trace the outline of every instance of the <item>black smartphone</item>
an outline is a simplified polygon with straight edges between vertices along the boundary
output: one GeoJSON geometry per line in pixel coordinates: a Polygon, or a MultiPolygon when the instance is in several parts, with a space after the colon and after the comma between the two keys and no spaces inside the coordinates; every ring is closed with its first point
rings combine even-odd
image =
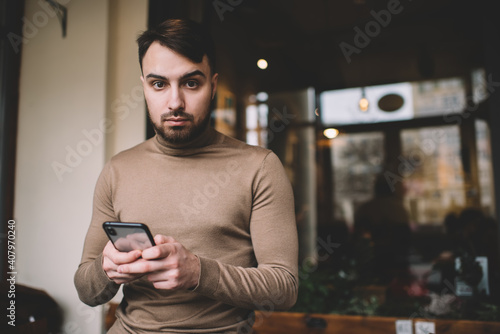
{"type": "Polygon", "coordinates": [[[104,230],[116,249],[122,252],[127,252],[138,249],[141,250],[154,246],[155,244],[154,240],[148,226],[142,223],[116,222],[103,222],[103,228],[104,230]]]}

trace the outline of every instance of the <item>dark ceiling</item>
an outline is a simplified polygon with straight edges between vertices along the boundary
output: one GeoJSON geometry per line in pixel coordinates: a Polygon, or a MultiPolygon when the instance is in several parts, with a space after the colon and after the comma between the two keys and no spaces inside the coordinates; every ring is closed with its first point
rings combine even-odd
{"type": "Polygon", "coordinates": [[[205,7],[205,17],[209,17],[211,30],[218,48],[218,65],[224,74],[233,78],[240,93],[263,91],[280,91],[313,86],[317,91],[332,89],[464,75],[468,75],[470,68],[482,64],[483,43],[481,2],[466,0],[314,0],[267,0],[215,0],[205,7]],[[267,70],[258,69],[255,62],[260,58],[266,58],[270,64],[267,70]]]}

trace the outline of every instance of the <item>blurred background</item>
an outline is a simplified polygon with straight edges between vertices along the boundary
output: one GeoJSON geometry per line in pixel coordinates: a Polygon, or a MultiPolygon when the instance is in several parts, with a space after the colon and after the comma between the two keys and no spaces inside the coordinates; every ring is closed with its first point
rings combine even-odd
{"type": "Polygon", "coordinates": [[[91,213],[93,189],[101,169],[111,156],[152,136],[143,98],[135,38],[142,31],[169,18],[185,17],[200,22],[211,32],[216,43],[219,84],[211,120],[217,130],[248,143],[271,149],[280,157],[294,188],[300,245],[301,293],[294,311],[409,317],[423,308],[428,316],[500,321],[500,283],[498,211],[500,207],[500,141],[497,129],[500,125],[500,26],[494,10],[494,1],[450,0],[310,0],[306,1],[210,0],[105,0],[0,0],[2,26],[1,65],[1,168],[2,284],[9,290],[9,266],[14,259],[18,324],[40,322],[55,333],[99,333],[105,326],[106,307],[89,308],[79,301],[73,283],[91,213]],[[8,253],[9,230],[15,229],[15,254],[8,253]]]}

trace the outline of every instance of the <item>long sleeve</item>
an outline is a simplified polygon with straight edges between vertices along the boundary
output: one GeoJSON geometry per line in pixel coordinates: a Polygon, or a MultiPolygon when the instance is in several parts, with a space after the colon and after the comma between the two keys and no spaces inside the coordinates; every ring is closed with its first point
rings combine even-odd
{"type": "Polygon", "coordinates": [[[200,282],[195,291],[199,293],[232,305],[250,309],[273,310],[283,310],[292,307],[297,299],[298,283],[298,246],[292,189],[279,160],[273,153],[269,153],[264,160],[254,182],[253,191],[253,201],[250,228],[251,239],[258,266],[254,268],[245,268],[224,264],[208,258],[200,258],[202,268],[200,282]]]}
{"type": "Polygon", "coordinates": [[[74,276],[74,282],[80,299],[85,303],[91,306],[99,305],[107,302],[112,299],[119,289],[119,285],[110,280],[102,268],[102,252],[107,241],[107,239],[101,227],[102,222],[107,221],[115,221],[117,220],[113,210],[110,185],[108,180],[109,166],[107,165],[103,170],[97,182],[94,194],[93,207],[92,222],[87,233],[85,240],[82,260],[74,276]]]}

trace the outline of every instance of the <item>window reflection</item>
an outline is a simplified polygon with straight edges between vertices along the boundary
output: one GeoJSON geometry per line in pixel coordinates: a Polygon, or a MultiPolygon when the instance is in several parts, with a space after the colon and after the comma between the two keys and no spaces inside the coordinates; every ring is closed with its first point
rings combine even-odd
{"type": "Polygon", "coordinates": [[[354,211],[359,204],[371,198],[373,193],[373,186],[376,175],[382,171],[382,165],[384,157],[383,143],[384,139],[383,133],[379,132],[373,132],[369,133],[349,134],[340,135],[331,142],[332,160],[334,183],[333,191],[334,205],[334,218],[338,221],[345,221],[350,228],[354,223],[354,211]]]}
{"type": "MultiPolygon", "coordinates": [[[[386,97],[398,89],[410,88],[408,96],[401,92],[406,108],[410,100],[411,114],[403,114],[401,108],[378,117],[375,102],[365,114],[357,109],[361,88],[324,92],[319,95],[321,124],[310,122],[291,123],[284,132],[274,133],[269,130],[263,116],[267,110],[255,106],[247,135],[272,133],[271,148],[280,156],[294,187],[297,201],[297,221],[301,252],[301,282],[298,303],[293,310],[302,312],[341,313],[393,316],[408,316],[422,309],[431,316],[474,318],[485,309],[472,310],[456,304],[461,292],[466,293],[491,306],[491,297],[468,285],[481,281],[493,297],[499,290],[500,269],[496,243],[497,227],[493,222],[494,208],[490,139],[488,123],[471,114],[461,115],[466,103],[465,80],[460,77],[433,81],[366,87],[366,98],[374,98],[374,89],[380,90],[380,97],[386,97]],[[332,139],[322,132],[330,127],[339,128],[340,134],[332,139]],[[477,264],[479,258],[484,269],[481,275],[477,264]],[[304,259],[312,259],[311,265],[305,265],[304,259]]],[[[475,75],[471,93],[475,102],[484,98],[484,72],[478,71],[475,75]]],[[[254,142],[266,143],[265,137],[254,142]]]]}
{"type": "MultiPolygon", "coordinates": [[[[444,116],[464,111],[467,107],[466,86],[463,78],[444,78],[446,79],[400,83],[326,91],[320,94],[320,98],[322,109],[322,120],[324,124],[331,125],[362,124],[397,121],[436,116],[444,116]],[[394,96],[402,100],[400,104],[395,105],[393,109],[388,110],[381,107],[386,96],[394,96]],[[366,98],[369,108],[363,112],[359,110],[361,98],[366,98]]],[[[483,101],[487,95],[484,76],[479,69],[473,73],[473,90],[472,101],[477,102],[483,101]]]]}
{"type": "Polygon", "coordinates": [[[406,191],[405,202],[409,210],[412,222],[421,225],[432,224],[441,225],[447,213],[456,211],[465,206],[465,197],[464,182],[460,157],[460,136],[458,126],[445,126],[405,130],[401,131],[402,149],[402,155],[400,159],[400,170],[403,174],[406,191]]]}

